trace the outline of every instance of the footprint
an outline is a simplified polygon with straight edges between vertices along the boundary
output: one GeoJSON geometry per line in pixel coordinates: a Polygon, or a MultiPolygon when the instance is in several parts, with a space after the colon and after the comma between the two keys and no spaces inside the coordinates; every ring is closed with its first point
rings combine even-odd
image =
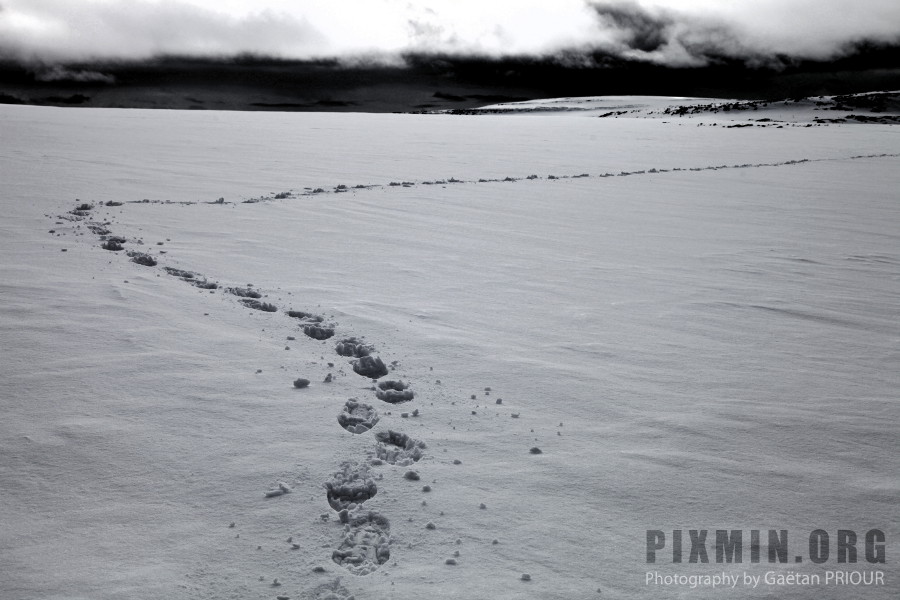
{"type": "Polygon", "coordinates": [[[124,249],[123,245],[120,242],[110,239],[101,244],[101,248],[111,251],[120,251],[124,249]]]}
{"type": "Polygon", "coordinates": [[[210,282],[205,279],[199,280],[197,279],[189,280],[189,282],[196,287],[210,290],[218,288],[218,284],[214,282],[210,282]]]}
{"type": "Polygon", "coordinates": [[[380,400],[393,404],[401,403],[411,401],[414,397],[414,392],[410,390],[408,385],[402,381],[387,380],[379,383],[376,392],[376,397],[380,400]]]}
{"type": "Polygon", "coordinates": [[[358,358],[370,355],[375,349],[371,346],[366,344],[354,337],[342,339],[336,346],[335,349],[338,354],[342,356],[358,358]]]}
{"type": "Polygon", "coordinates": [[[376,495],[377,489],[375,482],[370,476],[368,465],[349,462],[344,462],[341,466],[341,470],[332,475],[332,480],[324,484],[327,491],[327,499],[330,506],[336,511],[353,510],[357,509],[362,503],[376,495]]]}
{"type": "Polygon", "coordinates": [[[101,236],[105,236],[111,233],[106,227],[99,223],[91,222],[87,226],[90,231],[96,235],[101,236]]]}
{"type": "Polygon", "coordinates": [[[353,370],[358,374],[368,378],[377,379],[388,374],[388,370],[383,361],[379,357],[368,355],[359,358],[358,360],[353,361],[353,370]]]}
{"type": "Polygon", "coordinates": [[[340,578],[336,578],[332,583],[323,584],[315,588],[303,597],[312,600],[353,600],[353,596],[348,589],[341,585],[340,578]]]}
{"type": "Polygon", "coordinates": [[[267,312],[277,312],[277,307],[272,304],[263,302],[252,298],[244,298],[239,301],[249,308],[267,312]]]}
{"type": "Polygon", "coordinates": [[[320,325],[308,324],[303,326],[303,333],[309,337],[318,340],[325,340],[334,336],[335,332],[334,328],[329,325],[320,325]]]}
{"type": "Polygon", "coordinates": [[[379,416],[376,410],[370,405],[358,402],[356,399],[351,398],[345,404],[343,411],[338,415],[337,419],[340,425],[349,432],[359,434],[364,433],[372,428],[379,421],[379,416]]]}
{"type": "Polygon", "coordinates": [[[423,442],[412,438],[404,434],[390,430],[386,432],[378,432],[375,437],[378,441],[375,451],[377,458],[392,465],[407,466],[416,462],[423,456],[423,450],[428,446],[423,442]]]}
{"type": "Polygon", "coordinates": [[[226,292],[243,298],[247,298],[258,299],[262,297],[261,293],[249,288],[239,288],[231,287],[226,289],[226,292]]]}
{"type": "Polygon", "coordinates": [[[196,275],[192,272],[171,267],[164,267],[164,269],[168,274],[173,276],[178,277],[184,280],[190,280],[194,279],[196,275]]]}
{"type": "Polygon", "coordinates": [[[332,560],[350,571],[353,575],[366,575],[375,571],[390,558],[390,548],[389,521],[378,513],[357,511],[349,516],[349,520],[345,525],[343,538],[338,549],[333,552],[332,560]]]}
{"type": "Polygon", "coordinates": [[[219,285],[217,283],[208,281],[204,276],[201,280],[200,274],[172,267],[164,267],[164,269],[168,274],[179,278],[198,288],[210,290],[218,289],[219,285]]]}
{"type": "Polygon", "coordinates": [[[324,318],[321,316],[306,312],[304,311],[290,310],[286,312],[290,317],[300,319],[307,322],[314,323],[320,323],[324,321],[324,318]]]}
{"type": "Polygon", "coordinates": [[[334,336],[334,325],[322,324],[325,320],[322,316],[304,311],[294,310],[287,311],[288,316],[301,320],[302,328],[304,334],[311,338],[318,340],[325,340],[334,336]]]}
{"type": "Polygon", "coordinates": [[[135,251],[130,251],[126,254],[133,260],[131,261],[144,266],[153,267],[157,265],[157,261],[155,258],[148,254],[135,251]]]}

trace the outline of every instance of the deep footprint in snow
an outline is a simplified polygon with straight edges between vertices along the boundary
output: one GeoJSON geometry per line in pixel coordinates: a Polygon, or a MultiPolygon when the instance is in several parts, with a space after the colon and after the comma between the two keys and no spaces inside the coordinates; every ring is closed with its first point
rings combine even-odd
{"type": "Polygon", "coordinates": [[[145,253],[134,251],[130,251],[126,254],[131,258],[131,261],[137,264],[150,267],[153,267],[157,265],[157,260],[150,255],[145,253]]]}
{"type": "Polygon", "coordinates": [[[369,511],[355,511],[348,516],[348,521],[344,526],[344,534],[339,548],[333,552],[332,560],[350,571],[353,575],[366,575],[375,571],[390,558],[390,542],[389,521],[380,514],[369,511]]]}
{"type": "Polygon", "coordinates": [[[303,333],[313,339],[320,340],[325,340],[334,336],[334,326],[329,324],[323,324],[325,317],[304,311],[294,310],[288,310],[286,315],[300,320],[303,333]]]}
{"type": "Polygon", "coordinates": [[[336,511],[354,510],[365,501],[375,496],[377,492],[376,484],[370,476],[368,465],[346,462],[341,465],[341,470],[335,473],[330,481],[325,483],[328,503],[336,511]]]}
{"type": "Polygon", "coordinates": [[[335,350],[339,355],[349,357],[359,358],[370,355],[374,351],[374,347],[363,342],[354,337],[342,339],[335,347],[335,350]]]}
{"type": "Polygon", "coordinates": [[[173,276],[178,277],[186,281],[193,280],[196,276],[196,274],[192,272],[172,267],[164,267],[164,269],[168,274],[173,276]]]}
{"type": "MultiPolygon", "coordinates": [[[[86,225],[90,231],[96,235],[101,236],[106,236],[110,234],[110,230],[105,227],[103,223],[91,222],[86,225]]],[[[104,237],[100,239],[105,239],[104,237]]]]}
{"type": "Polygon", "coordinates": [[[90,211],[95,207],[88,203],[82,203],[68,213],[79,216],[87,216],[90,211]]]}
{"type": "Polygon", "coordinates": [[[168,274],[183,280],[198,288],[210,290],[216,289],[219,287],[217,283],[208,281],[205,277],[201,278],[200,274],[168,266],[163,268],[168,274]]]}
{"type": "Polygon", "coordinates": [[[361,357],[357,360],[353,361],[353,370],[359,375],[373,379],[377,379],[388,374],[388,370],[381,358],[369,355],[361,357]]]}
{"type": "Polygon", "coordinates": [[[377,458],[392,465],[407,466],[416,462],[423,456],[423,450],[428,446],[423,442],[412,438],[404,434],[390,430],[386,432],[380,432],[376,434],[377,443],[375,451],[377,458]]]}
{"type": "Polygon", "coordinates": [[[309,598],[309,600],[353,600],[353,596],[348,589],[341,585],[339,577],[331,583],[319,585],[302,598],[309,598]]]}
{"type": "Polygon", "coordinates": [[[207,281],[205,278],[201,280],[195,279],[189,280],[187,281],[196,287],[203,289],[212,290],[218,288],[218,284],[214,282],[207,281]]]}
{"type": "Polygon", "coordinates": [[[409,389],[409,385],[402,381],[387,380],[379,383],[376,392],[376,396],[378,399],[388,403],[395,404],[411,401],[415,395],[413,391],[409,389]]]}
{"type": "Polygon", "coordinates": [[[116,239],[109,239],[100,245],[104,250],[115,251],[119,251],[124,250],[123,242],[120,242],[116,239]]]}
{"type": "Polygon", "coordinates": [[[308,324],[303,326],[303,333],[309,337],[320,341],[328,339],[334,336],[335,331],[333,327],[329,325],[322,325],[308,324]]]}
{"type": "Polygon", "coordinates": [[[277,307],[272,304],[263,302],[252,298],[243,298],[239,301],[249,308],[262,311],[269,312],[277,312],[277,307]]]}
{"type": "Polygon", "coordinates": [[[340,425],[346,430],[352,433],[359,434],[364,433],[372,428],[379,421],[379,416],[376,410],[371,406],[367,404],[358,402],[355,398],[351,398],[345,404],[343,411],[338,415],[337,419],[340,425]]]}
{"type": "Polygon", "coordinates": [[[305,322],[310,323],[320,323],[324,321],[324,317],[315,314],[303,311],[294,310],[290,310],[286,312],[290,317],[299,319],[305,322]]]}
{"type": "Polygon", "coordinates": [[[258,299],[262,297],[262,294],[250,288],[242,288],[230,287],[226,288],[226,292],[244,298],[258,299]]]}

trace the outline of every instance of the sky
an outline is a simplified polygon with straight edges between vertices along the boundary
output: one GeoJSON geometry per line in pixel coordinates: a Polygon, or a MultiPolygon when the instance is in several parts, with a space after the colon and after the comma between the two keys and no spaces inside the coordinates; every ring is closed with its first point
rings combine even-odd
{"type": "Polygon", "coordinates": [[[392,63],[403,53],[440,53],[487,56],[533,55],[550,56],[566,51],[570,57],[598,49],[615,56],[671,66],[702,66],[715,57],[728,57],[762,65],[778,54],[803,59],[826,60],[842,56],[858,41],[900,44],[900,0],[429,0],[425,2],[383,0],[0,0],[0,56],[26,62],[53,62],[128,59],[141,60],[168,54],[212,58],[248,54],[294,59],[338,57],[348,61],[361,60],[392,63]]]}

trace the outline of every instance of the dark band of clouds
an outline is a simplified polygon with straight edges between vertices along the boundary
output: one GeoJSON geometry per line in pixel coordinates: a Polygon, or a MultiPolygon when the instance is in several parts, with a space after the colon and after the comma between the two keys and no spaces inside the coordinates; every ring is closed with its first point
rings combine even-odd
{"type": "MultiPolygon", "coordinates": [[[[671,0],[558,0],[558,14],[544,10],[541,16],[560,15],[553,23],[527,23],[529,4],[523,1],[520,13],[514,14],[468,0],[456,0],[473,16],[487,19],[477,31],[458,20],[461,12],[448,9],[445,0],[432,0],[432,6],[385,2],[377,6],[385,12],[381,21],[359,22],[372,16],[372,5],[347,2],[345,13],[315,13],[315,6],[300,2],[292,13],[267,9],[231,14],[185,1],[114,0],[78,3],[67,0],[4,0],[0,8],[0,57],[27,64],[48,65],[122,60],[137,61],[163,56],[223,58],[245,55],[302,60],[332,57],[351,64],[369,63],[402,66],[404,54],[426,54],[500,58],[517,57],[551,58],[572,66],[596,66],[597,57],[675,67],[700,67],[732,60],[750,67],[781,67],[796,60],[829,60],[850,54],[861,44],[900,45],[900,3],[896,0],[764,0],[736,3],[697,0],[693,9],[675,10],[671,0]],[[357,40],[359,27],[384,28],[381,46],[357,40]]],[[[46,77],[88,77],[92,75],[50,71],[46,77]]]]}

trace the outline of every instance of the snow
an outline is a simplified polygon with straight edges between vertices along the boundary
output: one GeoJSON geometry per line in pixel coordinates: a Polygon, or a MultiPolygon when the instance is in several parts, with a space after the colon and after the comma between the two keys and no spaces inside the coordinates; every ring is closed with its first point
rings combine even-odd
{"type": "MultiPolygon", "coordinates": [[[[588,112],[466,116],[158,111],[0,106],[2,206],[0,301],[0,411],[0,597],[7,598],[435,598],[720,597],[722,590],[646,587],[645,571],[694,574],[764,572],[770,565],[646,565],[646,529],[789,529],[798,553],[806,554],[804,531],[881,528],[887,536],[887,572],[898,552],[900,295],[900,142],[892,125],[846,124],[808,127],[809,113],[767,127],[725,128],[735,115],[595,118],[588,112]],[[379,398],[367,368],[377,363],[415,390],[406,419],[379,398]],[[342,518],[330,505],[327,485],[376,487],[378,492],[342,518]],[[135,265],[124,252],[103,250],[100,235],[122,236],[125,250],[153,256],[159,266],[135,265]],[[277,311],[251,310],[229,290],[256,290],[277,311]],[[347,431],[336,420],[345,413],[372,422],[372,431],[347,431]],[[69,212],[85,202],[94,205],[80,221],[69,212]],[[88,222],[107,223],[108,235],[88,230],[88,222]],[[414,462],[419,483],[404,477],[414,462]]],[[[858,598],[895,598],[897,583],[849,590],[858,598]]],[[[847,598],[847,588],[791,589],[802,598],[847,598]]],[[[814,574],[836,565],[806,562],[770,567],[814,574]]],[[[614,98],[603,108],[644,104],[644,98],[614,98]]],[[[773,590],[735,591],[736,598],[766,598],[773,590]]]]}

